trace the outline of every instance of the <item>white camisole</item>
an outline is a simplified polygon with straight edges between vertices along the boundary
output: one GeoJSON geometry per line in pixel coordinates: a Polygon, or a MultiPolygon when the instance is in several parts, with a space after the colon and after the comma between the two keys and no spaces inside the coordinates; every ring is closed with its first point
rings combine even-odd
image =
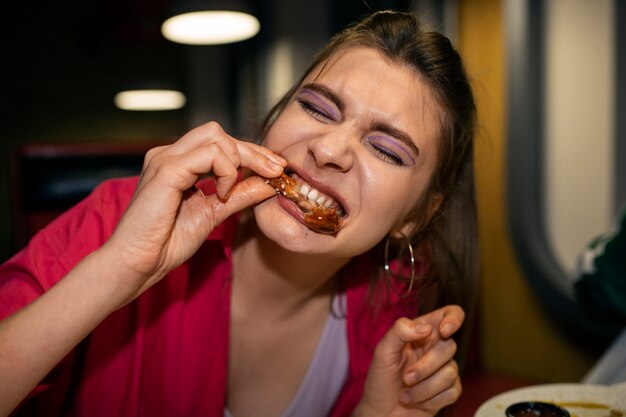
{"type": "MultiPolygon", "coordinates": [[[[345,314],[345,294],[341,294],[333,298],[332,308],[315,353],[304,378],[293,400],[281,417],[316,417],[328,415],[338,396],[347,378],[349,360],[345,314]]],[[[224,412],[224,417],[235,417],[226,408],[224,412]]],[[[239,417],[250,417],[248,416],[235,416],[239,417]]]]}

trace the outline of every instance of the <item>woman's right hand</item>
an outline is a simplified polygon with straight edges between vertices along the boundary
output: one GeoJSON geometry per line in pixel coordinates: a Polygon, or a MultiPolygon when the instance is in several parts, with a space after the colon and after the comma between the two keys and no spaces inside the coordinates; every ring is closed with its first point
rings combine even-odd
{"type": "Polygon", "coordinates": [[[275,191],[256,175],[237,183],[238,169],[244,166],[264,177],[275,177],[281,174],[287,163],[283,158],[256,144],[237,140],[229,135],[215,122],[210,122],[194,129],[173,144],[152,149],[147,153],[139,182],[134,196],[113,235],[101,250],[106,251],[115,262],[115,266],[124,270],[122,286],[128,295],[123,304],[129,302],[193,255],[212,230],[233,213],[271,197],[275,191]],[[194,186],[200,176],[211,173],[217,183],[217,194],[206,196],[194,186]]]}
{"type": "Polygon", "coordinates": [[[238,168],[246,167],[267,178],[281,175],[286,161],[265,148],[246,142],[239,141],[226,134],[217,123],[208,123],[193,130],[172,145],[156,148],[148,152],[135,194],[112,236],[103,246],[81,260],[67,275],[34,301],[0,322],[0,416],[8,415],[58,362],[113,311],[128,303],[195,253],[215,226],[235,212],[271,196],[276,192],[259,177],[251,177],[238,183],[238,168]],[[204,196],[194,185],[200,176],[211,173],[217,182],[216,195],[204,196]]]}

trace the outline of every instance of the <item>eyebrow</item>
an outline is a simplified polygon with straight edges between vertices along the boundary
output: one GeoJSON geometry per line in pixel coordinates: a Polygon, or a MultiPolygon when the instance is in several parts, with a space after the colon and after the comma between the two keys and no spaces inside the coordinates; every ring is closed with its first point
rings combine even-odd
{"type": "MultiPolygon", "coordinates": [[[[371,129],[385,133],[399,140],[407,146],[414,153],[416,157],[420,155],[419,149],[409,134],[385,122],[378,121],[372,124],[371,129]]],[[[345,106],[343,102],[334,92],[324,85],[317,83],[309,83],[302,86],[302,90],[306,89],[320,94],[332,102],[338,108],[340,112],[343,112],[345,106]]]]}
{"type": "Polygon", "coordinates": [[[338,96],[327,87],[323,85],[316,83],[308,83],[302,87],[302,90],[309,90],[317,93],[322,95],[329,100],[338,108],[340,112],[343,112],[345,105],[338,96]]]}

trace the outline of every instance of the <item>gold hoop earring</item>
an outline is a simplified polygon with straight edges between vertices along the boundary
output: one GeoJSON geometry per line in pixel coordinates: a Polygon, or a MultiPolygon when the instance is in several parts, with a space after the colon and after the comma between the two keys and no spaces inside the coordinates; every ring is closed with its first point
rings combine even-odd
{"type": "MultiPolygon", "coordinates": [[[[389,260],[389,247],[392,239],[390,235],[387,236],[384,249],[384,269],[389,287],[401,298],[408,296],[411,292],[413,288],[415,279],[415,258],[413,248],[409,239],[404,233],[401,233],[409,252],[411,269],[410,279],[408,287],[404,294],[399,294],[392,282],[392,275],[397,275],[401,276],[401,274],[397,274],[392,271],[389,260]]],[[[399,259],[401,259],[404,250],[399,251],[399,259]]]]}

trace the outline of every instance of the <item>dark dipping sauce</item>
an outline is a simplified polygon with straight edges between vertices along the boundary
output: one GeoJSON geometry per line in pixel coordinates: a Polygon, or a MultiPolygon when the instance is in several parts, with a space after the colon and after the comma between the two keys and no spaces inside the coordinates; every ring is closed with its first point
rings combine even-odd
{"type": "Polygon", "coordinates": [[[553,404],[540,402],[520,402],[522,403],[517,403],[510,406],[506,409],[506,416],[509,417],[570,417],[569,412],[563,408],[553,404]]]}

